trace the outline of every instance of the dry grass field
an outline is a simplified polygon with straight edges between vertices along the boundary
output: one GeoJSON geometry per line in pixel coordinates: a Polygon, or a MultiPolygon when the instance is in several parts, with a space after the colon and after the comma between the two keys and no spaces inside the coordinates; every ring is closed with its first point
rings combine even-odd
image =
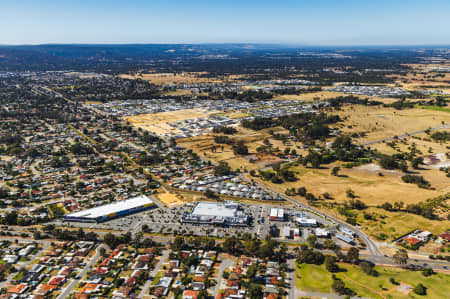
{"type": "MultiPolygon", "coordinates": [[[[328,99],[343,96],[347,96],[351,94],[344,93],[340,92],[328,91],[324,90],[319,92],[308,93],[297,95],[280,95],[273,98],[276,100],[294,100],[303,101],[306,103],[312,103],[320,101],[323,101],[328,99]]],[[[384,98],[373,96],[367,96],[359,95],[359,97],[364,98],[368,98],[369,100],[378,101],[387,104],[394,102],[399,100],[395,98],[384,98]]],[[[329,87],[324,87],[325,89],[329,87]]]]}
{"type": "Polygon", "coordinates": [[[238,80],[244,76],[242,75],[236,75],[221,77],[214,78],[202,77],[208,74],[207,72],[184,72],[182,73],[138,73],[133,75],[127,74],[120,74],[119,77],[126,79],[140,79],[148,81],[153,84],[157,85],[178,84],[184,84],[207,83],[220,83],[226,81],[231,81],[238,80]]]}
{"type": "Polygon", "coordinates": [[[233,154],[232,146],[224,144],[216,144],[214,141],[214,133],[189,138],[179,139],[176,142],[181,146],[192,150],[200,156],[208,159],[215,163],[222,162],[226,162],[234,169],[249,170],[258,169],[281,161],[276,156],[265,154],[257,154],[256,148],[264,145],[263,140],[268,138],[274,149],[278,147],[282,152],[287,147],[296,149],[299,154],[303,151],[296,147],[301,143],[296,144],[290,143],[283,144],[281,141],[270,138],[269,130],[274,130],[275,133],[287,133],[287,130],[280,127],[256,131],[240,127],[238,127],[238,133],[230,136],[229,137],[235,140],[242,140],[248,148],[250,157],[237,156],[233,154]],[[211,150],[214,145],[217,146],[217,151],[213,153],[211,150]],[[250,162],[250,158],[257,159],[254,163],[250,162]],[[221,146],[225,146],[222,152],[221,146]]]}
{"type": "MultiPolygon", "coordinates": [[[[300,166],[292,167],[299,179],[297,182],[286,183],[279,185],[263,182],[283,193],[286,188],[305,186],[312,193],[318,196],[328,191],[336,202],[347,201],[346,190],[351,188],[362,201],[371,206],[375,206],[387,201],[391,202],[401,200],[407,203],[415,203],[450,192],[450,185],[445,174],[438,169],[440,164],[427,166],[420,170],[415,171],[417,175],[421,175],[430,182],[434,190],[419,189],[416,185],[404,183],[401,179],[402,173],[398,171],[387,171],[374,164],[365,165],[349,169],[342,168],[341,172],[342,176],[337,177],[330,174],[332,167],[340,164],[333,164],[321,169],[313,169],[300,166]],[[380,177],[379,172],[385,175],[380,177]]],[[[358,105],[354,105],[337,112],[345,120],[341,130],[348,133],[359,132],[366,132],[367,136],[356,139],[356,142],[364,143],[420,130],[441,125],[442,122],[450,123],[450,114],[446,112],[420,109],[397,110],[390,108],[369,107],[358,105]]],[[[280,161],[276,157],[262,154],[256,154],[256,148],[263,145],[264,139],[268,137],[273,147],[282,150],[287,147],[295,148],[298,153],[305,154],[300,143],[295,144],[292,142],[284,144],[280,141],[270,138],[269,129],[256,131],[243,128],[239,128],[239,132],[231,137],[237,140],[243,140],[248,147],[252,158],[256,158],[256,162],[250,162],[248,158],[234,155],[231,146],[225,144],[223,152],[219,144],[217,152],[212,153],[211,148],[215,145],[212,134],[179,140],[179,144],[216,163],[222,161],[229,163],[232,168],[244,170],[259,169],[280,161]]],[[[408,147],[414,142],[423,155],[440,154],[448,153],[447,144],[441,144],[431,141],[427,135],[423,133],[398,144],[395,150],[384,142],[370,146],[386,154],[392,154],[398,151],[408,151],[408,147]]],[[[271,128],[277,133],[287,133],[283,128],[271,128]]]]}
{"type": "MultiPolygon", "coordinates": [[[[450,186],[444,173],[434,170],[427,173],[426,178],[434,177],[434,183],[432,183],[436,190],[419,189],[415,184],[406,184],[400,179],[401,173],[397,172],[383,171],[384,177],[378,176],[377,172],[366,171],[363,167],[351,169],[342,169],[340,178],[330,175],[331,165],[329,169],[315,169],[305,168],[301,166],[292,168],[297,172],[298,181],[280,184],[276,184],[256,178],[257,181],[281,193],[287,188],[298,188],[304,186],[310,192],[317,196],[327,192],[335,199],[319,202],[324,203],[342,203],[348,200],[346,190],[350,188],[354,191],[358,199],[366,203],[370,207],[363,211],[353,210],[358,214],[357,219],[363,230],[370,235],[376,238],[383,234],[387,236],[388,240],[393,240],[417,228],[428,230],[434,234],[438,234],[450,228],[450,221],[429,220],[421,216],[402,212],[389,212],[375,207],[385,202],[391,202],[402,201],[406,204],[415,203],[439,196],[450,192],[450,186]],[[368,220],[363,217],[364,213],[368,213],[374,216],[376,220],[368,220]]],[[[329,214],[345,221],[346,217],[338,213],[336,209],[329,208],[325,205],[320,205],[319,208],[329,214]]],[[[296,196],[296,200],[306,203],[304,197],[296,196]]]]}
{"type": "MultiPolygon", "coordinates": [[[[418,228],[427,230],[436,235],[447,230],[450,226],[450,220],[431,220],[418,215],[401,212],[389,212],[378,208],[370,207],[363,212],[359,212],[357,218],[359,223],[364,231],[376,239],[381,234],[385,234],[391,242],[401,236],[418,228]],[[368,220],[364,219],[363,214],[364,212],[372,215],[376,217],[376,220],[368,220]]],[[[336,209],[330,209],[324,207],[320,208],[330,215],[345,221],[346,217],[338,213],[336,209]]]]}
{"type": "Polygon", "coordinates": [[[182,199],[181,201],[181,196],[177,194],[168,192],[164,192],[166,193],[159,193],[156,195],[158,199],[168,207],[170,208],[175,207],[181,205],[185,203],[182,199]]]}
{"type": "Polygon", "coordinates": [[[184,109],[186,110],[181,110],[164,112],[152,114],[145,114],[127,117],[126,120],[130,122],[134,126],[138,128],[161,135],[168,133],[173,133],[177,134],[182,132],[172,127],[167,124],[171,122],[181,121],[208,116],[210,114],[216,111],[209,111],[202,109],[184,109]]]}
{"type": "Polygon", "coordinates": [[[403,87],[409,89],[420,89],[420,85],[435,86],[443,86],[447,85],[449,88],[438,88],[448,92],[450,91],[450,84],[448,83],[450,80],[450,73],[440,73],[444,76],[435,76],[438,74],[433,72],[427,72],[432,68],[444,66],[450,66],[450,64],[447,60],[447,63],[439,64],[412,64],[406,65],[412,68],[413,70],[403,75],[387,75],[388,78],[393,78],[399,84],[403,87]]]}
{"type": "MultiPolygon", "coordinates": [[[[402,141],[403,142],[397,142],[394,148],[388,145],[388,143],[379,143],[371,145],[370,147],[377,150],[382,153],[391,155],[400,152],[409,152],[409,148],[414,144],[415,144],[417,150],[419,150],[421,156],[425,156],[425,160],[429,156],[442,155],[449,151],[446,146],[450,146],[448,143],[439,143],[432,140],[427,134],[423,133],[424,134],[419,134],[402,141]]],[[[445,161],[441,161],[444,163],[438,163],[432,167],[434,168],[438,168],[445,165],[445,161]]]]}
{"type": "Polygon", "coordinates": [[[443,123],[450,123],[450,113],[442,111],[415,108],[413,109],[397,110],[393,108],[374,107],[358,105],[348,106],[337,112],[341,118],[345,120],[344,124],[340,130],[350,133],[359,132],[366,132],[367,136],[359,139],[359,142],[364,143],[379,140],[387,137],[391,137],[439,126],[443,123]]]}
{"type": "Polygon", "coordinates": [[[231,119],[242,118],[251,116],[251,114],[242,112],[231,112],[233,113],[228,113],[224,114],[224,117],[227,117],[231,119]]]}
{"type": "MultiPolygon", "coordinates": [[[[434,169],[417,171],[417,175],[423,175],[425,179],[430,181],[435,190],[421,189],[414,184],[410,184],[404,183],[401,179],[402,173],[399,171],[393,171],[383,170],[376,165],[372,164],[356,167],[351,169],[341,168],[340,176],[336,177],[331,175],[331,170],[334,166],[340,164],[332,164],[325,168],[319,169],[306,168],[302,166],[295,166],[290,168],[296,173],[298,181],[294,182],[286,182],[282,184],[275,184],[265,181],[261,182],[282,193],[288,188],[298,188],[304,186],[310,192],[317,196],[321,195],[326,192],[330,194],[333,198],[330,202],[343,202],[347,201],[346,190],[352,189],[357,197],[368,205],[373,206],[387,202],[403,201],[406,204],[414,203],[445,194],[450,192],[450,185],[444,172],[434,169]],[[384,176],[379,176],[378,173],[383,173],[384,176]]],[[[303,201],[303,198],[299,197],[297,198],[303,201]]]]}
{"type": "Polygon", "coordinates": [[[325,91],[318,91],[320,92],[306,93],[298,95],[279,95],[273,98],[276,100],[295,100],[307,102],[316,102],[336,97],[341,96],[344,94],[339,92],[325,91]]]}
{"type": "Polygon", "coordinates": [[[193,94],[191,90],[183,89],[176,89],[178,90],[164,92],[160,94],[162,94],[168,96],[180,96],[191,95],[193,94]]]}
{"type": "Polygon", "coordinates": [[[249,170],[254,169],[258,169],[258,166],[249,162],[250,161],[242,157],[234,155],[231,145],[224,145],[224,150],[221,149],[222,144],[216,144],[212,134],[207,135],[199,136],[177,140],[177,144],[188,149],[190,149],[201,157],[205,158],[211,161],[216,164],[223,161],[228,163],[232,169],[245,169],[249,170]],[[217,147],[217,152],[212,153],[211,149],[215,144],[217,147]]]}
{"type": "Polygon", "coordinates": [[[97,101],[86,101],[85,100],[84,105],[99,105],[103,104],[103,102],[97,101]]]}

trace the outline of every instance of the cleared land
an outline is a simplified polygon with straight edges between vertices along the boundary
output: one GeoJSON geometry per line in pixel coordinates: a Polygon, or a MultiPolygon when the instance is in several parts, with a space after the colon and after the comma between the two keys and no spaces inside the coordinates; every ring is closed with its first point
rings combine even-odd
{"type": "Polygon", "coordinates": [[[185,203],[185,202],[180,199],[181,196],[178,195],[173,193],[167,192],[163,193],[161,193],[157,194],[157,198],[167,206],[169,207],[173,207],[181,205],[185,203]]]}
{"type": "Polygon", "coordinates": [[[320,91],[318,92],[306,93],[298,95],[279,95],[273,98],[276,100],[295,100],[309,102],[317,102],[323,100],[340,96],[344,95],[343,94],[339,92],[325,91],[320,91]]]}
{"type": "MultiPolygon", "coordinates": [[[[133,75],[125,74],[118,75],[119,77],[127,79],[140,79],[145,80],[157,85],[178,84],[184,84],[207,83],[215,83],[223,82],[223,80],[219,78],[214,78],[202,77],[208,74],[207,72],[184,72],[182,73],[141,73],[133,75]]],[[[227,79],[232,79],[230,78],[224,78],[227,79]]]]}
{"type": "Polygon", "coordinates": [[[178,134],[183,132],[170,126],[169,123],[179,121],[183,121],[189,119],[193,119],[207,116],[216,111],[209,111],[202,109],[185,109],[183,110],[171,111],[163,112],[152,114],[145,114],[127,117],[125,119],[130,122],[133,126],[152,132],[159,135],[165,135],[163,134],[173,133],[178,134]]]}

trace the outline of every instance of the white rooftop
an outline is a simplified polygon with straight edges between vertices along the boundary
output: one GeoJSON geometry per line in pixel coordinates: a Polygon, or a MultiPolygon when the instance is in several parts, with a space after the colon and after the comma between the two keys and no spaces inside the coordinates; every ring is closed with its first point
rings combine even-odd
{"type": "Polygon", "coordinates": [[[239,206],[235,203],[226,202],[226,203],[203,202],[198,202],[195,206],[191,214],[197,216],[204,216],[227,217],[235,217],[239,206]]]}
{"type": "Polygon", "coordinates": [[[106,216],[110,214],[120,212],[129,209],[135,208],[154,203],[151,199],[144,195],[132,198],[126,200],[118,201],[108,204],[80,211],[66,215],[66,216],[71,217],[79,217],[90,218],[95,219],[99,217],[106,216]]]}
{"type": "Polygon", "coordinates": [[[317,222],[317,220],[316,219],[300,217],[297,217],[295,218],[296,222],[300,223],[311,224],[316,224],[317,222]]]}

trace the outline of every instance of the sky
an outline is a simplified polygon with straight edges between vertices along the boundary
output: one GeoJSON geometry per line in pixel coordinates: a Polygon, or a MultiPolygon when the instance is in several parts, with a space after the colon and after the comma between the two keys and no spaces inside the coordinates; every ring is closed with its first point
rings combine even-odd
{"type": "Polygon", "coordinates": [[[85,43],[265,43],[311,45],[450,45],[450,0],[339,0],[258,0],[208,0],[69,0],[0,0],[0,44],[85,43]]]}

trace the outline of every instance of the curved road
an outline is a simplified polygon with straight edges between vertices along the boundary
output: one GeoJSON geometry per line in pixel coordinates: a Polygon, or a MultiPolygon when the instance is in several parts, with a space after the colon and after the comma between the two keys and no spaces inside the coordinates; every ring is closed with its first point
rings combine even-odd
{"type": "Polygon", "coordinates": [[[379,250],[375,243],[364,233],[358,229],[352,226],[347,223],[336,218],[330,216],[324,213],[296,200],[285,195],[275,191],[262,184],[258,184],[262,187],[267,191],[277,195],[282,198],[293,203],[302,208],[310,211],[320,216],[325,219],[330,220],[335,223],[352,231],[361,239],[366,243],[368,249],[372,255],[379,256],[384,256],[379,250]]]}

